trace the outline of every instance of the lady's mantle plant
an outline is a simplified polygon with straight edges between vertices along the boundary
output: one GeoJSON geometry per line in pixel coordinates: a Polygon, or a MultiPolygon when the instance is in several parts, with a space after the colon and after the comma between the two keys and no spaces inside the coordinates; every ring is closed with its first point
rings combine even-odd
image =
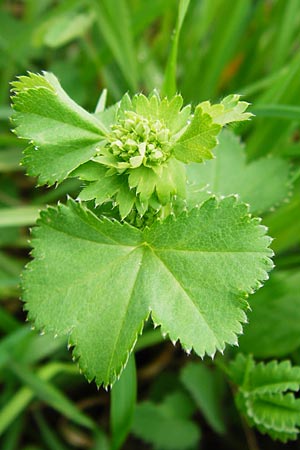
{"type": "Polygon", "coordinates": [[[213,158],[212,150],[216,147],[218,134],[226,123],[248,119],[251,115],[245,112],[247,105],[235,95],[227,97],[218,105],[202,102],[192,111],[190,106],[182,107],[182,97],[178,95],[171,99],[160,99],[156,91],[148,97],[140,94],[131,97],[126,94],[116,105],[104,110],[105,98],[102,94],[95,114],[88,113],[69,98],[53,74],[30,74],[13,83],[13,100],[15,132],[20,137],[30,141],[23,161],[29,175],[37,176],[40,184],[54,185],[70,177],[78,177],[84,185],[78,200],[68,199],[66,204],[42,211],[33,235],[33,261],[28,264],[23,276],[23,296],[29,315],[39,329],[67,336],[74,355],[87,378],[105,386],[113,383],[121,372],[148,317],[174,342],[179,341],[187,352],[193,350],[202,357],[206,354],[213,356],[217,350],[223,351],[226,343],[235,344],[246,316],[248,294],[259,288],[272,267],[270,241],[259,219],[250,217],[247,206],[233,196],[218,199],[213,196],[190,211],[186,205],[186,164],[213,158]]]}

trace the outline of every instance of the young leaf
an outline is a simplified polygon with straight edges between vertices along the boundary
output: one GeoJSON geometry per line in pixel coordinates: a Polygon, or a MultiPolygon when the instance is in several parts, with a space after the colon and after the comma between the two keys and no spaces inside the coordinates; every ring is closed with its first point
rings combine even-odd
{"type": "Polygon", "coordinates": [[[298,432],[299,434],[300,418],[300,399],[296,399],[292,393],[284,395],[280,393],[275,394],[264,394],[258,397],[254,396],[246,399],[245,404],[247,409],[247,413],[249,417],[258,427],[263,426],[263,431],[267,434],[269,430],[272,432],[278,433],[277,438],[283,442],[287,441],[286,435],[287,433],[290,439],[296,439],[298,432]]]}
{"type": "Polygon", "coordinates": [[[15,131],[19,138],[30,140],[30,146],[26,149],[23,163],[27,168],[29,175],[38,176],[40,184],[53,184],[63,180],[77,167],[90,159],[96,154],[100,143],[107,131],[101,121],[76,104],[65,92],[60,85],[57,79],[53,74],[45,72],[42,76],[30,73],[26,76],[19,77],[19,81],[13,82],[12,97],[14,112],[12,119],[15,126],[15,131]]]}
{"type": "Polygon", "coordinates": [[[248,120],[254,115],[248,112],[245,112],[249,105],[250,104],[246,102],[240,101],[240,95],[234,94],[226,97],[222,100],[220,104],[213,105],[208,101],[203,102],[199,105],[202,109],[203,113],[209,114],[212,118],[214,122],[222,126],[223,126],[229,123],[248,120]]]}
{"type": "Polygon", "coordinates": [[[299,391],[300,387],[300,367],[291,365],[290,361],[286,361],[278,362],[274,360],[266,364],[262,362],[256,365],[251,356],[247,358],[240,354],[230,365],[230,377],[239,387],[236,396],[236,402],[237,406],[246,417],[251,425],[255,426],[263,433],[267,433],[275,439],[285,442],[290,439],[296,439],[299,432],[300,420],[300,400],[295,398],[294,394],[289,391],[299,391]]]}
{"type": "Polygon", "coordinates": [[[195,110],[194,116],[185,131],[177,141],[174,147],[174,154],[177,159],[186,163],[191,162],[201,162],[206,159],[212,159],[213,155],[211,151],[217,145],[217,141],[216,137],[219,133],[221,129],[221,126],[213,122],[212,117],[208,114],[204,113],[200,105],[198,105],[195,110]]]}
{"type": "Polygon", "coordinates": [[[157,222],[143,231],[124,224],[98,218],[89,210],[70,200],[67,205],[41,212],[39,226],[34,232],[34,261],[30,263],[25,272],[23,281],[24,297],[30,318],[35,321],[38,328],[69,336],[69,343],[75,346],[73,352],[88,380],[96,378],[97,384],[111,385],[120,373],[143,327],[143,323],[151,313],[154,321],[174,341],[179,340],[184,348],[189,351],[193,348],[198,355],[202,356],[206,353],[212,356],[218,350],[223,351],[226,343],[235,344],[246,317],[244,310],[247,306],[246,296],[261,285],[272,265],[270,258],[272,252],[268,247],[270,240],[257,219],[251,219],[245,205],[240,203],[233,197],[228,197],[219,202],[212,198],[197,209],[174,219],[169,216],[163,223],[157,222]]]}
{"type": "Polygon", "coordinates": [[[245,150],[238,137],[228,130],[224,130],[220,135],[217,151],[217,158],[206,162],[205,165],[196,164],[192,164],[187,167],[188,193],[187,194],[190,207],[202,202],[205,197],[211,195],[206,192],[220,195],[239,194],[242,200],[250,204],[251,211],[257,213],[265,212],[271,208],[281,203],[288,197],[290,190],[290,167],[288,162],[278,157],[273,156],[259,159],[247,164],[245,150]]]}

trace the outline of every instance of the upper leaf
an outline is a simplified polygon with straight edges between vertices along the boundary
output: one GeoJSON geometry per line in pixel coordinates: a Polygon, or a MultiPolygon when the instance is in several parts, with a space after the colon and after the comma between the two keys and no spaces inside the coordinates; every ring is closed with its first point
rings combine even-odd
{"type": "Polygon", "coordinates": [[[288,197],[290,189],[290,167],[288,162],[278,157],[272,156],[259,159],[247,164],[246,159],[246,152],[238,137],[229,131],[225,130],[220,134],[219,141],[217,158],[206,162],[205,165],[192,164],[187,167],[187,177],[188,183],[187,198],[189,206],[194,206],[202,201],[213,193],[220,195],[239,194],[242,200],[250,204],[251,212],[260,213],[265,212],[281,203],[288,197]]]}
{"type": "Polygon", "coordinates": [[[177,141],[174,147],[174,154],[177,159],[186,163],[191,162],[201,162],[206,159],[212,159],[213,155],[211,151],[217,145],[217,141],[216,137],[219,133],[221,129],[221,126],[215,123],[209,114],[204,113],[200,105],[198,105],[195,110],[194,116],[184,132],[177,141]]]}
{"type": "Polygon", "coordinates": [[[51,185],[66,178],[72,170],[89,159],[96,154],[100,143],[107,131],[101,121],[76,104],[65,92],[54,75],[50,73],[39,75],[29,73],[28,76],[21,76],[18,81],[12,83],[14,95],[12,97],[14,112],[12,119],[15,126],[15,131],[18,137],[29,140],[31,144],[25,152],[23,163],[27,168],[29,174],[33,176],[39,176],[39,183],[51,185]]]}
{"type": "Polygon", "coordinates": [[[96,200],[96,205],[109,200],[118,206],[121,219],[125,219],[129,215],[142,217],[147,213],[164,217],[173,210],[175,195],[185,199],[186,174],[182,162],[199,162],[213,158],[212,150],[217,144],[217,135],[225,124],[231,121],[245,119],[246,115],[242,113],[246,107],[236,96],[226,98],[220,105],[198,105],[192,115],[190,105],[183,107],[183,98],[177,94],[171,99],[165,98],[161,99],[156,90],[147,97],[142,94],[135,94],[132,98],[127,94],[118,102],[105,110],[105,93],[101,98],[94,114],[90,114],[69,98],[53,74],[45,72],[43,75],[29,74],[12,83],[12,100],[14,112],[12,119],[16,126],[15,131],[18,136],[30,141],[30,146],[26,149],[23,164],[27,166],[28,174],[39,177],[39,184],[51,185],[64,179],[69,176],[78,176],[86,183],[80,198],[87,200],[96,200]],[[91,161],[102,165],[104,170],[98,170],[99,178],[91,181],[89,171],[95,172],[92,164],[84,165],[91,161]],[[220,107],[226,116],[226,120],[219,117],[220,107]]]}
{"type": "Polygon", "coordinates": [[[34,259],[25,271],[23,280],[24,298],[31,319],[35,320],[38,328],[70,336],[70,344],[75,345],[74,354],[88,379],[96,378],[97,383],[111,384],[120,373],[143,327],[143,323],[151,313],[154,322],[174,341],[179,340],[187,352],[193,348],[201,357],[206,353],[213,356],[216,350],[224,351],[225,343],[235,344],[246,318],[244,310],[247,306],[246,296],[261,285],[272,265],[270,258],[272,252],[268,247],[270,240],[265,234],[265,228],[259,225],[258,219],[250,219],[246,206],[231,197],[218,202],[213,198],[200,207],[173,220],[170,216],[163,224],[158,222],[142,231],[127,225],[98,218],[79,204],[69,201],[67,206],[62,206],[42,212],[38,227],[34,232],[34,259]]]}
{"type": "Polygon", "coordinates": [[[203,102],[198,106],[201,106],[203,112],[209,114],[212,118],[214,122],[223,126],[229,123],[248,120],[254,115],[248,112],[245,112],[249,105],[249,103],[243,101],[239,101],[241,95],[233,94],[226,97],[222,100],[220,104],[213,105],[208,101],[203,102]]]}

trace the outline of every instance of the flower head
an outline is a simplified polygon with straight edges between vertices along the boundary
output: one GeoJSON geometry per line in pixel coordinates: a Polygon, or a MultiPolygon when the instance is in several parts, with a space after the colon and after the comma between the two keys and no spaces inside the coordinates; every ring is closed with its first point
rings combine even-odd
{"type": "Polygon", "coordinates": [[[191,115],[191,105],[183,107],[183,99],[179,94],[170,99],[161,99],[155,91],[148,97],[140,93],[132,97],[126,94],[119,103],[101,112],[98,116],[107,128],[107,133],[99,145],[98,152],[93,159],[93,173],[104,173],[105,180],[101,182],[90,178],[91,183],[81,192],[81,198],[88,199],[95,198],[99,204],[107,200],[113,201],[118,207],[122,218],[136,213],[140,216],[160,210],[171,211],[175,197],[185,198],[186,178],[185,163],[202,161],[214,157],[211,150],[217,145],[217,136],[223,125],[234,120],[246,120],[250,114],[244,113],[248,103],[239,101],[239,96],[227,98],[219,105],[212,105],[208,102],[204,102],[196,107],[191,115]]]}
{"type": "Polygon", "coordinates": [[[142,116],[133,111],[125,111],[125,118],[116,123],[111,126],[111,133],[108,137],[108,143],[106,147],[109,151],[118,161],[117,168],[126,169],[139,167],[142,165],[149,167],[157,166],[167,161],[171,155],[171,133],[162,120],[155,118],[150,119],[142,116]]]}

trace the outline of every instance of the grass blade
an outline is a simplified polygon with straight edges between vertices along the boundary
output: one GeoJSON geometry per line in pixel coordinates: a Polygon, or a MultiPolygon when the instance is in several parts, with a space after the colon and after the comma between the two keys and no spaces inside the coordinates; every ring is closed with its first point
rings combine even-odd
{"type": "Polygon", "coordinates": [[[284,105],[258,105],[252,108],[252,112],[257,116],[262,117],[274,117],[282,119],[300,120],[300,106],[284,105]]]}
{"type": "Polygon", "coordinates": [[[110,417],[111,423],[112,441],[111,450],[116,450],[120,449],[126,438],[131,428],[136,400],[136,372],[134,355],[131,355],[129,359],[126,367],[122,374],[121,378],[114,385],[111,392],[111,415],[110,417]]]}
{"type": "MultiPolygon", "coordinates": [[[[13,396],[9,402],[7,402],[0,412],[0,436],[25,409],[35,396],[35,391],[28,387],[23,387],[13,396]]],[[[69,365],[60,363],[49,363],[41,368],[36,372],[36,376],[40,378],[43,381],[48,381],[50,380],[59,373],[62,372],[77,374],[78,372],[77,368],[73,365],[69,365]]]]}
{"type": "Polygon", "coordinates": [[[42,414],[38,412],[35,413],[35,418],[38,425],[41,436],[43,438],[44,442],[50,450],[67,450],[67,449],[62,443],[54,431],[47,423],[42,414]]]}
{"type": "Polygon", "coordinates": [[[136,56],[132,32],[131,20],[128,6],[126,0],[116,0],[112,2],[109,0],[90,0],[90,4],[96,13],[96,21],[100,31],[120,68],[124,77],[133,91],[137,91],[138,80],[136,56]]]}
{"type": "Polygon", "coordinates": [[[91,419],[81,412],[60,390],[50,383],[39,376],[24,365],[20,364],[15,361],[10,361],[9,368],[23,383],[30,387],[36,396],[62,414],[80,425],[92,429],[94,428],[94,424],[91,419]]]}
{"type": "Polygon", "coordinates": [[[244,27],[252,6],[249,0],[233,2],[230,8],[228,8],[228,2],[223,2],[221,12],[218,10],[217,17],[218,23],[214,28],[214,32],[208,56],[203,62],[204,67],[202,69],[204,74],[199,87],[200,88],[199,97],[205,99],[210,98],[215,94],[220,75],[225,66],[232,57],[235,49],[244,30],[244,27]]]}
{"type": "Polygon", "coordinates": [[[36,206],[19,206],[21,207],[8,208],[4,208],[0,209],[0,228],[4,227],[13,226],[28,226],[33,225],[38,217],[40,208],[36,206]]]}
{"type": "Polygon", "coordinates": [[[273,45],[274,50],[273,61],[273,69],[277,69],[284,63],[286,58],[289,53],[290,48],[295,31],[297,32],[298,21],[294,19],[297,17],[299,10],[299,0],[287,0],[284,5],[285,9],[284,10],[282,20],[280,26],[276,31],[277,38],[273,45]]]}
{"type": "Polygon", "coordinates": [[[185,16],[187,12],[190,0],[180,0],[178,10],[177,20],[174,35],[172,39],[171,49],[167,63],[162,89],[162,96],[166,96],[170,98],[175,95],[177,91],[176,82],[176,69],[178,49],[178,45],[179,41],[180,33],[185,16]]]}

